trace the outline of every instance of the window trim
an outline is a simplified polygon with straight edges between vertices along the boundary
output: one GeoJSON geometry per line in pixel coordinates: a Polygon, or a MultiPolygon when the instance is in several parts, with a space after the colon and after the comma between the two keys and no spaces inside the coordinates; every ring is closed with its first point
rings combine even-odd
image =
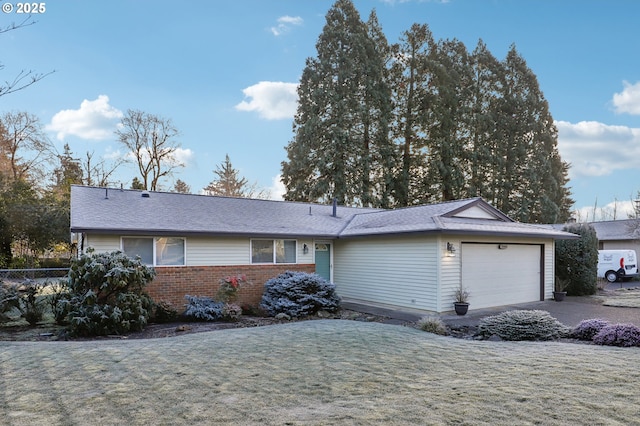
{"type": "Polygon", "coordinates": [[[124,239],[152,239],[152,254],[153,264],[146,266],[151,266],[160,268],[165,267],[187,267],[187,238],[178,236],[141,236],[128,235],[120,237],[120,251],[126,254],[124,250],[124,239]],[[170,238],[181,239],[183,242],[183,257],[184,261],[183,264],[167,265],[157,265],[157,249],[156,251],[157,244],[157,240],[163,238],[170,238]]]}
{"type": "Polygon", "coordinates": [[[250,249],[249,256],[250,264],[255,265],[293,265],[298,264],[298,240],[290,238],[276,238],[272,239],[268,238],[250,238],[250,249]],[[253,247],[254,241],[271,241],[272,247],[272,258],[271,262],[253,262],[253,247]],[[295,244],[294,256],[295,256],[294,262],[277,262],[276,241],[293,241],[295,244]]]}

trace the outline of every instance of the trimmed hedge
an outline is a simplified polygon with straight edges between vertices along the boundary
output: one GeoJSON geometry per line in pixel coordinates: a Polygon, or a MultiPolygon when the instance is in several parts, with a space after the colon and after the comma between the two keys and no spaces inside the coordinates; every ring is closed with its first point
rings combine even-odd
{"type": "Polygon", "coordinates": [[[494,316],[485,317],[481,319],[478,329],[478,334],[485,337],[489,337],[495,335],[504,340],[513,341],[527,340],[538,341],[552,340],[566,336],[570,333],[570,329],[553,317],[547,311],[537,310],[515,310],[504,312],[494,316]]]}

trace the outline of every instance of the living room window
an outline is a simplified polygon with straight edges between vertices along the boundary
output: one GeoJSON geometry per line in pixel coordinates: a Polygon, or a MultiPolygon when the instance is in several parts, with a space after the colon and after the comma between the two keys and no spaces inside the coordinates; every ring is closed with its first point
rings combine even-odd
{"type": "Polygon", "coordinates": [[[297,244],[296,240],[277,239],[273,240],[259,239],[251,240],[251,263],[296,263],[297,244]]]}
{"type": "Polygon", "coordinates": [[[134,257],[139,255],[143,264],[153,266],[183,266],[186,264],[185,259],[185,239],[176,237],[160,237],[156,238],[150,237],[122,237],[122,250],[125,254],[134,257]]]}

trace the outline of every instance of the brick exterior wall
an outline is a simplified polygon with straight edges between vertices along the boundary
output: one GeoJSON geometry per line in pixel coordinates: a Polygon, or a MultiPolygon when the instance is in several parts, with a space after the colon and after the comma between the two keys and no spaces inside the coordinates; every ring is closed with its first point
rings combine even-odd
{"type": "Polygon", "coordinates": [[[263,292],[263,286],[266,281],[288,270],[313,273],[315,269],[315,264],[280,265],[275,264],[267,265],[212,266],[162,267],[156,267],[156,276],[146,289],[153,300],[157,302],[164,301],[174,306],[180,313],[184,311],[186,302],[185,295],[215,297],[219,287],[219,280],[227,276],[245,274],[250,285],[244,285],[239,289],[237,304],[242,305],[246,304],[256,306],[260,303],[263,292]]]}

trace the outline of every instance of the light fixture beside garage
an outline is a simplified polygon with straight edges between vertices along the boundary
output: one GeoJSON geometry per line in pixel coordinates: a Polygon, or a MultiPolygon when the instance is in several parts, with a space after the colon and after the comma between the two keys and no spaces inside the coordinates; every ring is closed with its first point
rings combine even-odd
{"type": "Polygon", "coordinates": [[[508,247],[508,245],[506,244],[498,244],[498,249],[501,250],[506,250],[508,247]]]}
{"type": "Polygon", "coordinates": [[[450,242],[447,242],[446,248],[447,252],[446,255],[449,257],[455,257],[455,254],[456,250],[454,244],[450,242]]]}

